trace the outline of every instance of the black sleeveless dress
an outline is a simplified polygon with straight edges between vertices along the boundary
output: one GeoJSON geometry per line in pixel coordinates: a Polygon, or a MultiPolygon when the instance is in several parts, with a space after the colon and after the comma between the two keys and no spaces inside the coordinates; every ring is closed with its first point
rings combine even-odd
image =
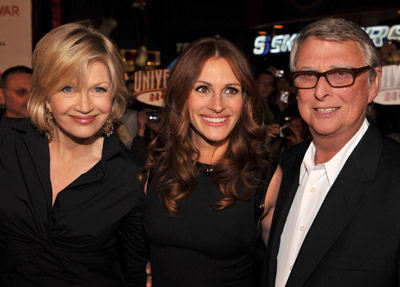
{"type": "Polygon", "coordinates": [[[179,207],[179,214],[175,216],[170,215],[159,199],[159,195],[154,185],[150,187],[147,193],[144,210],[144,226],[149,245],[153,287],[167,286],[176,287],[183,286],[187,287],[237,286],[243,287],[254,286],[254,266],[256,244],[259,236],[254,215],[254,199],[243,201],[239,200],[232,206],[220,211],[213,209],[212,204],[223,196],[206,171],[197,176],[198,184],[194,192],[182,200],[178,201],[179,207]]]}

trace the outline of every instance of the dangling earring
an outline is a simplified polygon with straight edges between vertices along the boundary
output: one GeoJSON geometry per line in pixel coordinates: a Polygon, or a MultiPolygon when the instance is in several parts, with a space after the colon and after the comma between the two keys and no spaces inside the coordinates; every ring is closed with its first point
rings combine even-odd
{"type": "Polygon", "coordinates": [[[105,123],[103,127],[104,134],[109,138],[112,133],[113,135],[114,128],[114,124],[113,126],[112,120],[110,117],[105,123]]]}
{"type": "Polygon", "coordinates": [[[50,111],[48,112],[47,112],[45,121],[46,129],[45,134],[49,142],[53,139],[54,133],[54,120],[53,115],[50,111]]]}

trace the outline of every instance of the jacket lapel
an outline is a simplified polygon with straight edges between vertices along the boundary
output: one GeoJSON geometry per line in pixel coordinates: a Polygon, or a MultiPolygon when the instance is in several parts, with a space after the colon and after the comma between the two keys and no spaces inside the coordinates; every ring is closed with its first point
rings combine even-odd
{"type": "Polygon", "coordinates": [[[277,266],[277,255],[279,250],[280,238],[282,232],[292,203],[299,184],[299,170],[304,154],[308,147],[310,142],[308,142],[300,146],[301,151],[292,152],[293,150],[288,151],[282,161],[286,163],[282,167],[283,171],[281,184],[276,204],[275,211],[268,243],[268,271],[266,279],[269,283],[268,286],[275,286],[275,281],[277,266]]]}
{"type": "Polygon", "coordinates": [[[26,145],[28,149],[40,181],[42,188],[45,192],[45,195],[49,203],[51,203],[51,183],[49,178],[50,170],[49,146],[46,137],[38,135],[33,129],[29,129],[24,138],[26,145]]]}
{"type": "Polygon", "coordinates": [[[50,230],[51,206],[51,183],[49,177],[49,160],[48,143],[47,139],[43,136],[38,135],[34,129],[28,125],[27,121],[22,121],[12,127],[14,129],[19,131],[22,140],[21,144],[15,144],[16,154],[16,160],[18,163],[28,194],[26,203],[34,213],[33,218],[37,223],[41,236],[45,238],[50,230]]]}
{"type": "Polygon", "coordinates": [[[291,273],[286,286],[302,286],[306,281],[332,246],[365,201],[365,195],[363,187],[363,183],[374,178],[379,160],[380,151],[382,147],[381,139],[374,127],[370,126],[363,138],[348,159],[324,201],[303,243],[298,255],[293,269],[291,273]],[[374,153],[370,152],[374,149],[374,153]]]}

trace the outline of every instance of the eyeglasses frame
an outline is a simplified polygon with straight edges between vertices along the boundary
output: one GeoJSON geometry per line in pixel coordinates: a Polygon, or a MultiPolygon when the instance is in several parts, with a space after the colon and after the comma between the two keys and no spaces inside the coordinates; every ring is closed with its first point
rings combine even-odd
{"type": "Polygon", "coordinates": [[[292,72],[290,75],[293,84],[296,88],[301,89],[312,89],[316,87],[319,81],[320,77],[324,77],[329,85],[334,88],[341,88],[348,87],[354,84],[355,81],[357,76],[366,71],[372,69],[372,67],[367,65],[367,66],[362,67],[358,68],[338,68],[329,70],[325,72],[309,71],[300,71],[292,72]],[[353,80],[350,84],[342,86],[335,86],[330,83],[326,75],[331,72],[335,72],[336,71],[341,72],[339,71],[351,72],[353,75],[353,80]],[[312,73],[316,75],[317,79],[315,85],[312,87],[304,88],[296,87],[294,80],[298,75],[302,75],[308,73],[312,73]]]}

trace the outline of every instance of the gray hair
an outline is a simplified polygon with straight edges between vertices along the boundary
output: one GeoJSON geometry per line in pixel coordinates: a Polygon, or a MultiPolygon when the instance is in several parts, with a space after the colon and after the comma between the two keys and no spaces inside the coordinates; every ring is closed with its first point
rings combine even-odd
{"type": "MultiPolygon", "coordinates": [[[[358,25],[350,21],[340,18],[324,18],[308,25],[302,29],[294,43],[290,55],[290,69],[293,73],[296,69],[295,65],[297,60],[299,50],[301,46],[307,38],[313,36],[323,40],[334,41],[338,42],[345,41],[354,41],[359,43],[367,65],[374,68],[381,66],[379,52],[366,32],[358,25]]],[[[370,69],[369,76],[370,81],[376,78],[376,73],[375,69],[370,69]]]]}

